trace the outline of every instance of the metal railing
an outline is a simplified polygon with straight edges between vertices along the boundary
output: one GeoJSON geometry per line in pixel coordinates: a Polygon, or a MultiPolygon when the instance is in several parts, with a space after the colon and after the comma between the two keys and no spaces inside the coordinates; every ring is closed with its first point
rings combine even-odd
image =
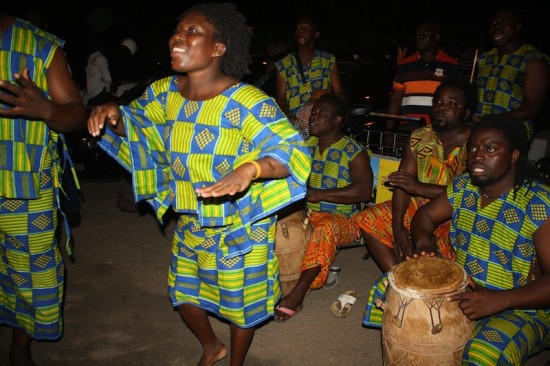
{"type": "Polygon", "coordinates": [[[421,118],[374,112],[369,111],[363,115],[355,115],[355,118],[359,118],[360,120],[349,134],[373,153],[401,158],[403,154],[403,149],[408,138],[413,130],[423,125],[425,121],[421,118]],[[398,124],[398,128],[394,130],[386,130],[384,119],[390,119],[395,120],[398,124]],[[407,124],[406,127],[401,124],[407,124]]]}

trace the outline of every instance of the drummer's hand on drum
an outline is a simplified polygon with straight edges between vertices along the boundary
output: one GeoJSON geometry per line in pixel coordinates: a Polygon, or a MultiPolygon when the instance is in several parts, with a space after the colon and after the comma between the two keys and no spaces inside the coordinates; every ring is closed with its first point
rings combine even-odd
{"type": "MultiPolygon", "coordinates": [[[[432,238],[432,242],[428,243],[414,243],[415,249],[415,250],[412,256],[415,259],[420,257],[421,256],[439,257],[440,256],[438,252],[436,247],[433,242],[436,238],[432,238]]],[[[412,257],[407,257],[408,260],[412,257]]]]}
{"type": "Polygon", "coordinates": [[[478,285],[472,280],[471,276],[468,276],[468,282],[472,291],[466,292],[448,297],[448,301],[459,301],[459,307],[464,315],[470,320],[475,320],[496,314],[506,309],[505,292],[503,291],[492,291],[478,285]]]}
{"type": "Polygon", "coordinates": [[[415,250],[415,252],[411,255],[413,256],[407,256],[406,258],[407,260],[412,259],[416,259],[422,256],[425,256],[434,257],[438,256],[438,253],[430,249],[431,250],[415,250]]]}
{"type": "Polygon", "coordinates": [[[121,118],[121,114],[117,104],[112,102],[101,105],[99,105],[93,108],[88,118],[87,123],[88,132],[95,137],[99,136],[101,132],[107,123],[112,127],[113,131],[119,135],[124,136],[124,129],[121,122],[119,126],[119,123],[121,118]]]}
{"type": "Polygon", "coordinates": [[[394,228],[394,249],[396,257],[399,261],[406,259],[408,256],[412,256],[414,250],[411,236],[409,230],[405,226],[401,225],[398,227],[394,228]]]}

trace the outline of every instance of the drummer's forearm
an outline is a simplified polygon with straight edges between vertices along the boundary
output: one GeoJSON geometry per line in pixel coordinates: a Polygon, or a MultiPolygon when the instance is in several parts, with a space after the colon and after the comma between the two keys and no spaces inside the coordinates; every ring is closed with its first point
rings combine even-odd
{"type": "Polygon", "coordinates": [[[401,189],[394,189],[392,197],[392,228],[399,227],[403,225],[403,220],[411,201],[411,196],[406,192],[401,189]]]}
{"type": "Polygon", "coordinates": [[[541,309],[550,307],[550,276],[544,276],[542,277],[530,282],[525,286],[509,290],[503,292],[502,300],[508,310],[527,309],[541,309]]]}
{"type": "Polygon", "coordinates": [[[413,217],[413,223],[411,223],[411,227],[410,231],[413,242],[415,249],[418,253],[423,251],[427,253],[432,252],[437,252],[437,248],[435,244],[435,238],[433,234],[436,228],[430,221],[426,220],[415,220],[416,214],[414,219],[413,217]]]}
{"type": "Polygon", "coordinates": [[[413,241],[415,243],[417,250],[428,250],[429,248],[433,248],[435,252],[437,246],[434,237],[434,233],[437,227],[444,222],[450,219],[452,214],[452,208],[445,192],[443,192],[425,205],[420,207],[414,215],[411,221],[411,230],[410,230],[413,241]]]}

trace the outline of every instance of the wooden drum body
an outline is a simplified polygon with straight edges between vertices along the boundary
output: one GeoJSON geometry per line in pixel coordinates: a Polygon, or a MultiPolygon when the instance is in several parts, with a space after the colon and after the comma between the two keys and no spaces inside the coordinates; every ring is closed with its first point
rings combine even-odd
{"type": "Polygon", "coordinates": [[[292,213],[279,216],[276,227],[275,252],[279,259],[280,277],[281,282],[282,296],[286,296],[296,285],[301,274],[301,267],[306,249],[308,240],[313,230],[308,213],[306,209],[300,209],[292,213]]]}
{"type": "Polygon", "coordinates": [[[389,282],[386,300],[381,306],[383,310],[382,329],[382,336],[384,365],[460,365],[464,347],[474,328],[476,322],[471,322],[462,314],[457,301],[446,301],[448,296],[466,291],[467,285],[467,277],[465,271],[454,262],[447,259],[423,256],[416,259],[411,259],[396,265],[388,275],[389,282]]]}

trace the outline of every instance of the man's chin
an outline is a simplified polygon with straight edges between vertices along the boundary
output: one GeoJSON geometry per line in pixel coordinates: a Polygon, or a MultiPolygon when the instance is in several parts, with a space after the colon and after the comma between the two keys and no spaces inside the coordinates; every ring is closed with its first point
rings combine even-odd
{"type": "Polygon", "coordinates": [[[472,184],[478,187],[483,187],[487,185],[488,185],[488,181],[477,176],[474,176],[470,175],[471,180],[472,184]]]}
{"type": "Polygon", "coordinates": [[[434,123],[432,120],[432,129],[436,132],[444,132],[445,130],[445,125],[437,123],[434,123]]]}

